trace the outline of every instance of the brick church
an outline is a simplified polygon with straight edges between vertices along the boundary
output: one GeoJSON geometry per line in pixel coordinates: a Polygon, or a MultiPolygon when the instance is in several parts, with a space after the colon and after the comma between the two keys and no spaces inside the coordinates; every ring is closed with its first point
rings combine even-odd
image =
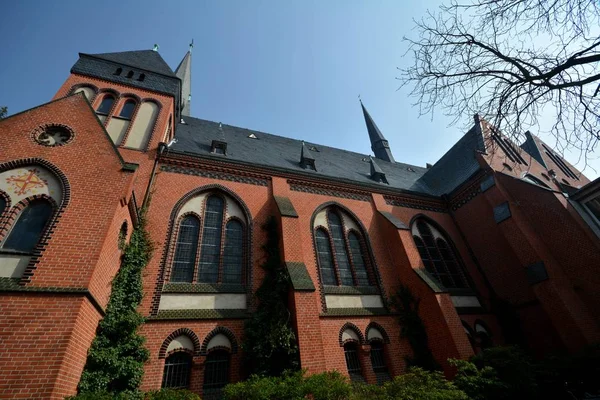
{"type": "Polygon", "coordinates": [[[292,281],[288,300],[302,368],[312,373],[335,369],[354,379],[373,383],[404,373],[411,351],[389,302],[401,283],[420,299],[419,309],[435,360],[447,370],[447,358],[468,358],[487,346],[518,342],[539,356],[552,351],[574,352],[600,339],[600,180],[591,181],[540,139],[528,132],[524,144],[514,144],[477,115],[470,130],[433,165],[415,166],[399,162],[368,110],[361,104],[372,152],[357,153],[190,116],[192,56],[190,49],[174,72],[156,50],[95,54],[81,54],[52,101],[0,120],[0,398],[60,399],[75,393],[98,322],[102,319],[124,247],[137,223],[141,207],[148,207],[148,229],[156,249],[144,273],[144,297],[140,310],[147,320],[142,329],[151,356],[146,366],[142,390],[181,386],[202,394],[212,393],[243,376],[243,324],[256,306],[254,292],[262,282],[266,220],[275,217],[280,232],[282,260],[292,281]]]}

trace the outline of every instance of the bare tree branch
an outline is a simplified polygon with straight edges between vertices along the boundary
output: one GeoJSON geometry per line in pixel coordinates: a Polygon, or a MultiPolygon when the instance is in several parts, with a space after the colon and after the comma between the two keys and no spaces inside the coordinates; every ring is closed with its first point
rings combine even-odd
{"type": "Polygon", "coordinates": [[[559,151],[577,149],[585,161],[600,141],[600,4],[597,0],[450,0],[451,4],[443,6],[435,13],[428,12],[423,19],[416,21],[416,37],[405,38],[414,63],[409,67],[400,70],[401,86],[409,86],[422,115],[440,109],[454,122],[470,120],[472,114],[479,113],[518,143],[523,139],[523,132],[530,126],[540,126],[552,110],[550,133],[554,136],[559,151]]]}

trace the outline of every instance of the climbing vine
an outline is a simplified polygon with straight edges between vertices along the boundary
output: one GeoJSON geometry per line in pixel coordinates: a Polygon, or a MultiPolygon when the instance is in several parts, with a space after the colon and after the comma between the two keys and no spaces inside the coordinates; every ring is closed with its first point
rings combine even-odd
{"type": "Polygon", "coordinates": [[[401,285],[394,296],[392,296],[392,304],[398,314],[398,320],[401,330],[401,337],[407,339],[413,351],[413,355],[406,358],[408,366],[420,367],[431,371],[440,369],[440,367],[434,358],[428,343],[428,337],[425,326],[418,312],[420,299],[414,296],[410,289],[406,285],[401,285]]]}
{"type": "Polygon", "coordinates": [[[145,229],[145,217],[143,212],[137,227],[133,230],[129,244],[125,245],[121,266],[112,283],[112,289],[105,316],[98,325],[96,336],[90,348],[78,388],[80,393],[106,393],[131,397],[137,394],[144,370],[144,363],[149,359],[149,352],[144,346],[145,339],[138,333],[138,329],[145,320],[137,310],[143,296],[142,272],[150,259],[153,247],[148,234],[145,229]]]}
{"type": "Polygon", "coordinates": [[[265,272],[264,280],[256,293],[258,308],[246,322],[244,328],[244,341],[242,347],[252,373],[269,376],[279,376],[286,370],[296,370],[299,366],[296,338],[290,322],[290,313],[287,306],[288,293],[290,289],[290,281],[287,271],[281,261],[279,232],[277,223],[275,218],[271,216],[263,227],[267,234],[267,240],[263,248],[265,255],[265,261],[261,266],[265,272]]]}

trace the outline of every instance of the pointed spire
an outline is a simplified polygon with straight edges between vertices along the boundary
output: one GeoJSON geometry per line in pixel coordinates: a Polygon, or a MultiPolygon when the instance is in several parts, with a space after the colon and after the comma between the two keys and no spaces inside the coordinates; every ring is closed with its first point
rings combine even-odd
{"type": "Polygon", "coordinates": [[[302,140],[301,155],[300,166],[304,169],[311,169],[316,171],[315,160],[314,156],[311,151],[307,148],[304,142],[302,140]]]}
{"type": "Polygon", "coordinates": [[[191,110],[191,96],[192,98],[191,89],[191,54],[193,46],[193,39],[190,45],[190,47],[188,51],[180,63],[175,72],[176,76],[181,79],[182,84],[181,99],[181,114],[185,116],[190,116],[191,110]]]}
{"type": "Polygon", "coordinates": [[[371,156],[369,156],[370,162],[370,178],[378,182],[388,183],[384,173],[383,171],[371,156]]]}
{"type": "Polygon", "coordinates": [[[366,124],[368,130],[369,136],[371,143],[371,148],[376,158],[378,158],[390,162],[395,162],[394,158],[389,147],[389,144],[381,132],[364,106],[361,99],[360,101],[361,105],[366,124]]]}

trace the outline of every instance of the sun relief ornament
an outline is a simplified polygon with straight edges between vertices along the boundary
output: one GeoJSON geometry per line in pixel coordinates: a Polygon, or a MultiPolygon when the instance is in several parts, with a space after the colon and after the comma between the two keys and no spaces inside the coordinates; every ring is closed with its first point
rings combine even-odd
{"type": "Polygon", "coordinates": [[[40,171],[34,168],[32,168],[6,178],[6,183],[14,194],[19,196],[23,195],[36,194],[40,193],[48,184],[47,180],[39,176],[40,171]]]}
{"type": "Polygon", "coordinates": [[[50,147],[61,146],[66,144],[70,142],[73,138],[73,134],[72,130],[67,127],[63,125],[48,125],[38,128],[34,133],[34,139],[38,144],[50,147]]]}

